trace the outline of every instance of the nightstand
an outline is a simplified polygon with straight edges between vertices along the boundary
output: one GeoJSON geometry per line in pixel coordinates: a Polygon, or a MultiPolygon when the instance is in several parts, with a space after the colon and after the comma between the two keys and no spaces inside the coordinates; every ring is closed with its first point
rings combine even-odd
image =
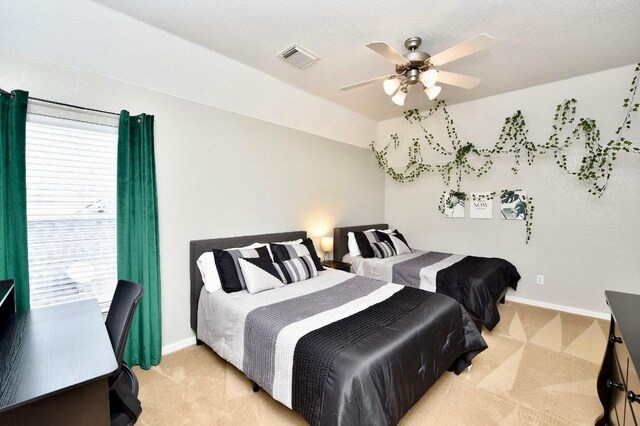
{"type": "Polygon", "coordinates": [[[350,272],[351,268],[351,264],[345,262],[339,261],[329,260],[325,260],[327,261],[322,261],[321,264],[325,267],[339,270],[347,272],[350,272]]]}

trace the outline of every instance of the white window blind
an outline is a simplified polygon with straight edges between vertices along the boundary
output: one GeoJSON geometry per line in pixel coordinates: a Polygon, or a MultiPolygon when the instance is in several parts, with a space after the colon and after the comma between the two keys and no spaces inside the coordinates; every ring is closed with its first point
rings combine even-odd
{"type": "Polygon", "coordinates": [[[116,237],[117,149],[117,128],[85,123],[71,120],[46,117],[29,114],[27,122],[26,149],[27,215],[28,231],[29,271],[31,302],[33,308],[85,298],[97,298],[104,314],[108,310],[117,281],[116,237]]]}

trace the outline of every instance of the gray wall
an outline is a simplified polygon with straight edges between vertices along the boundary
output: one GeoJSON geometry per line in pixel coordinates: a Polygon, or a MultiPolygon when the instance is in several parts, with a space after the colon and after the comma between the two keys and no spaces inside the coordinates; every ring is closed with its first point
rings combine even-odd
{"type": "MultiPolygon", "coordinates": [[[[333,226],[382,221],[384,214],[384,176],[377,168],[369,150],[315,136],[299,131],[133,86],[93,74],[0,51],[0,87],[7,89],[23,88],[38,97],[114,111],[126,108],[134,115],[143,111],[156,116],[156,153],[159,200],[163,319],[163,345],[175,344],[192,336],[189,324],[189,296],[188,241],[198,239],[280,231],[307,230],[312,237],[331,235],[333,226]]],[[[246,102],[268,102],[268,99],[246,99],[246,102]]]]}
{"type": "MultiPolygon", "coordinates": [[[[534,197],[535,215],[531,242],[526,246],[524,222],[499,219],[499,198],[494,197],[493,220],[469,219],[467,206],[465,219],[450,219],[443,217],[437,209],[440,195],[446,189],[439,174],[428,175],[412,183],[400,184],[390,179],[386,180],[386,221],[402,230],[413,245],[420,248],[466,254],[503,257],[514,263],[522,274],[522,280],[516,293],[511,294],[528,302],[586,313],[606,313],[607,309],[603,292],[608,289],[640,293],[640,155],[622,154],[616,163],[608,188],[601,199],[587,193],[588,186],[557,168],[552,156],[537,157],[533,167],[527,166],[524,158],[519,175],[512,174],[513,157],[499,157],[491,172],[480,178],[464,176],[462,190],[468,193],[515,188],[521,188],[534,197]],[[537,273],[545,276],[545,284],[541,286],[534,283],[537,273]]],[[[526,120],[530,139],[539,144],[546,141],[550,133],[555,106],[565,99],[574,98],[578,99],[577,116],[595,118],[602,132],[603,144],[608,141],[622,122],[625,111],[621,106],[633,75],[633,65],[451,106],[449,110],[463,142],[470,141],[480,147],[493,147],[505,118],[521,108],[526,120]]],[[[411,126],[402,118],[378,123],[378,144],[386,143],[391,133],[397,132],[405,143],[395,155],[392,164],[399,165],[406,164],[406,143],[422,134],[416,126],[411,126]]],[[[438,141],[448,146],[443,119],[426,124],[437,135],[438,141]]],[[[627,135],[629,139],[640,142],[640,124],[636,113],[635,125],[627,135]]],[[[578,151],[569,152],[569,161],[575,161],[581,149],[578,143],[578,151]]],[[[429,151],[425,150],[424,155],[430,161],[441,161],[429,151]]]]}

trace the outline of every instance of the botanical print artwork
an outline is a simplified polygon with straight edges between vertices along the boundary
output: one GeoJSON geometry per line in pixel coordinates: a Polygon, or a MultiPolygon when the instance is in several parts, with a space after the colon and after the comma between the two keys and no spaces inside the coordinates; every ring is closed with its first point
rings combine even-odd
{"type": "Polygon", "coordinates": [[[487,219],[492,219],[493,205],[493,194],[490,192],[477,192],[473,193],[470,201],[470,218],[487,219]]]}
{"type": "Polygon", "coordinates": [[[465,218],[465,206],[466,194],[463,192],[454,191],[450,191],[447,195],[445,200],[445,204],[444,215],[450,218],[465,218]]]}
{"type": "Polygon", "coordinates": [[[500,194],[501,206],[501,218],[509,220],[527,220],[527,201],[526,192],[521,190],[505,190],[500,194]]]}

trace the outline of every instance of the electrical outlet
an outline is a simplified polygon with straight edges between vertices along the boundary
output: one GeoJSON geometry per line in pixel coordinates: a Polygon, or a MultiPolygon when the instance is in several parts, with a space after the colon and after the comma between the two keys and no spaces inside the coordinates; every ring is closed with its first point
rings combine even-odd
{"type": "Polygon", "coordinates": [[[544,285],[544,276],[542,275],[537,275],[536,278],[536,284],[540,285],[544,285]]]}

